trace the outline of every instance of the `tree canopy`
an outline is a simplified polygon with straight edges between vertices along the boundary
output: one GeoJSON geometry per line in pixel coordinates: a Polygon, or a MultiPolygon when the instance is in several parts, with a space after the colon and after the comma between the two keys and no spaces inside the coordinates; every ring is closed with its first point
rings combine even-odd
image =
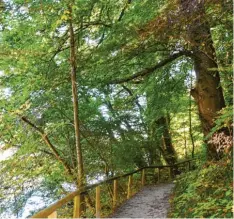
{"type": "Polygon", "coordinates": [[[233,102],[232,91],[233,80],[232,69],[232,38],[232,1],[228,0],[118,0],[48,0],[40,1],[10,0],[0,2],[0,85],[0,150],[14,152],[10,157],[1,161],[0,171],[2,176],[0,183],[0,214],[10,214],[21,216],[27,203],[34,196],[43,197],[46,205],[67,193],[74,187],[79,187],[101,177],[109,177],[128,170],[153,164],[171,164],[190,157],[198,157],[198,159],[219,160],[232,152],[232,106],[233,102]]]}

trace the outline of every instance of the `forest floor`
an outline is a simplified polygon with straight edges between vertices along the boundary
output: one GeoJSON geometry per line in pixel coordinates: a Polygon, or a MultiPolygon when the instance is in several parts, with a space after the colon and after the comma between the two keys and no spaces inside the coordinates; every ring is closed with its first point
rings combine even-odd
{"type": "Polygon", "coordinates": [[[174,185],[172,183],[169,183],[165,184],[161,184],[154,186],[148,186],[144,187],[141,191],[134,196],[117,209],[115,213],[110,217],[114,218],[167,218],[167,213],[169,209],[170,206],[169,201],[169,197],[172,189],[174,185]]]}

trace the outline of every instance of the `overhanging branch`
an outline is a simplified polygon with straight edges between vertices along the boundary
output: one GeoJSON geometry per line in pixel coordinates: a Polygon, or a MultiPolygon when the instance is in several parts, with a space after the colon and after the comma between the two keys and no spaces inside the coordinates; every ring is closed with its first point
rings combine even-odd
{"type": "Polygon", "coordinates": [[[107,83],[110,84],[120,84],[126,82],[128,82],[137,78],[140,77],[146,76],[152,73],[156,70],[164,66],[178,58],[184,55],[191,55],[190,52],[182,51],[177,53],[176,53],[172,55],[160,62],[156,64],[156,65],[149,68],[147,68],[136,73],[132,75],[125,78],[117,79],[113,80],[107,83]]]}

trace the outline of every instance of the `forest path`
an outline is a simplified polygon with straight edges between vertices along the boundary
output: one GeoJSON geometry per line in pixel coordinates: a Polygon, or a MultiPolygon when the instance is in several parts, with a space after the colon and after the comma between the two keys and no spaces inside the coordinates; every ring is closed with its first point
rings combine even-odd
{"type": "Polygon", "coordinates": [[[169,196],[174,185],[171,183],[167,183],[169,184],[161,184],[154,186],[147,186],[145,187],[138,193],[130,199],[125,202],[122,206],[120,206],[112,216],[112,218],[167,218],[167,213],[170,206],[169,201],[169,196]]]}

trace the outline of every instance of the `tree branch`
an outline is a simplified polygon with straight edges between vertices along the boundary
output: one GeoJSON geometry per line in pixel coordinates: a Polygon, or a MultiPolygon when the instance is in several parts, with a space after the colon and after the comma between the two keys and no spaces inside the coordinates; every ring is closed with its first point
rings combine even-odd
{"type": "Polygon", "coordinates": [[[128,0],[125,6],[122,10],[118,19],[118,21],[121,21],[122,17],[123,17],[126,10],[128,6],[131,2],[133,0],[128,0]]]}
{"type": "Polygon", "coordinates": [[[149,68],[147,68],[136,73],[132,75],[125,78],[112,80],[113,81],[108,82],[108,84],[119,84],[133,80],[139,77],[141,77],[146,76],[150,74],[156,70],[162,67],[178,58],[184,55],[188,55],[190,53],[183,51],[176,53],[172,55],[160,62],[156,64],[156,65],[149,68]]]}
{"type": "Polygon", "coordinates": [[[144,119],[142,115],[144,111],[143,107],[141,105],[138,100],[138,97],[136,96],[134,96],[133,92],[127,87],[124,85],[122,85],[123,89],[127,91],[129,94],[129,95],[133,97],[138,108],[140,112],[140,118],[142,121],[142,123],[146,133],[148,132],[146,124],[144,123],[144,119]]]}
{"type": "Polygon", "coordinates": [[[66,162],[66,161],[62,159],[55,147],[51,142],[47,135],[45,134],[43,130],[38,127],[30,121],[24,116],[22,116],[21,119],[23,121],[26,123],[38,132],[41,136],[44,141],[52,151],[54,156],[55,156],[58,161],[63,164],[64,168],[65,168],[69,175],[73,176],[72,172],[69,166],[66,162]]]}

